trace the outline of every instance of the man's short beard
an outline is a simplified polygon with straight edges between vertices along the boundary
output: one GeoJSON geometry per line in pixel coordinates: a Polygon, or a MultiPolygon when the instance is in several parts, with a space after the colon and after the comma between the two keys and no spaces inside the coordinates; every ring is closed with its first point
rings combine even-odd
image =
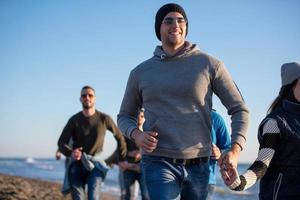
{"type": "Polygon", "coordinates": [[[93,106],[86,105],[82,104],[83,109],[87,110],[93,107],[93,106]]]}

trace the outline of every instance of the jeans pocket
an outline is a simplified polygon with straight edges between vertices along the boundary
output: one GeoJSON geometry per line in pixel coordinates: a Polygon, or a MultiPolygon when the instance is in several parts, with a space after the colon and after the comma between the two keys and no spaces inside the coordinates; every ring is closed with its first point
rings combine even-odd
{"type": "Polygon", "coordinates": [[[279,190],[282,182],[283,174],[281,173],[279,173],[276,181],[274,186],[273,193],[273,200],[277,200],[279,190]]]}

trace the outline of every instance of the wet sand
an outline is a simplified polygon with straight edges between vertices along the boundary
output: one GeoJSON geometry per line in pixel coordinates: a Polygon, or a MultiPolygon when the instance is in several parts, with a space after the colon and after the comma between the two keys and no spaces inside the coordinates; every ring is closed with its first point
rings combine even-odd
{"type": "MultiPolygon", "coordinates": [[[[58,183],[39,180],[21,177],[5,175],[0,173],[0,200],[71,200],[71,195],[63,196],[61,192],[60,193],[61,184],[58,183]]],[[[101,193],[101,200],[115,200],[119,199],[119,197],[105,193],[101,193]]]]}

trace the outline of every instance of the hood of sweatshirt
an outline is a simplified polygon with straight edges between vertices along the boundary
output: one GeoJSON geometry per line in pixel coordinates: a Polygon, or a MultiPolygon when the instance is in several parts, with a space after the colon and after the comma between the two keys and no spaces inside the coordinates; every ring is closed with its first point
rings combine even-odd
{"type": "Polygon", "coordinates": [[[196,44],[193,44],[185,40],[184,47],[174,55],[172,56],[168,56],[164,51],[162,48],[162,46],[157,46],[153,54],[154,54],[154,58],[161,60],[166,60],[175,58],[179,58],[192,55],[195,54],[200,53],[200,50],[196,44]]]}

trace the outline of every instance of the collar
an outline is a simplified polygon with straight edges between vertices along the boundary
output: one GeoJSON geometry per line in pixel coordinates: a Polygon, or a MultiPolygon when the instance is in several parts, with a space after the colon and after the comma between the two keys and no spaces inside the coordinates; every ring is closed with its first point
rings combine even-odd
{"type": "Polygon", "coordinates": [[[282,106],[283,109],[288,112],[298,115],[300,115],[300,105],[299,103],[295,103],[287,100],[284,100],[282,106]]]}
{"type": "Polygon", "coordinates": [[[200,51],[196,44],[193,44],[185,40],[184,47],[178,51],[175,55],[171,56],[169,56],[163,51],[162,46],[158,46],[155,48],[154,55],[157,58],[161,60],[166,60],[170,59],[183,57],[192,54],[194,52],[198,52],[200,51]]]}

